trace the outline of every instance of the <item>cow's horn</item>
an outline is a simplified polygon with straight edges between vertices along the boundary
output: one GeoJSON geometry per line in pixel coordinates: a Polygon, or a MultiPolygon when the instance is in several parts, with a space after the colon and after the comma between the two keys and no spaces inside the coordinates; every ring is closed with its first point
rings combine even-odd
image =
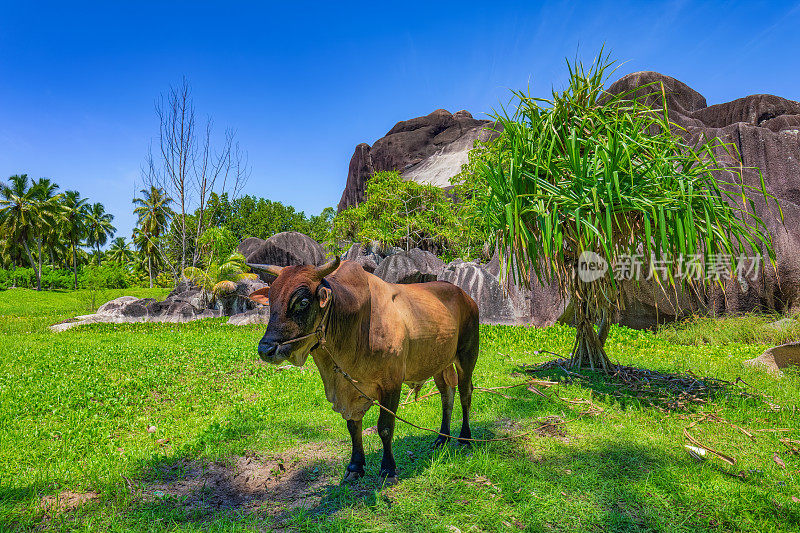
{"type": "Polygon", "coordinates": [[[255,271],[265,272],[271,274],[275,276],[279,276],[284,267],[272,265],[256,264],[247,263],[248,267],[255,271]]]}
{"type": "Polygon", "coordinates": [[[337,255],[330,261],[324,264],[316,269],[315,278],[320,280],[337,269],[340,264],[340,257],[337,255]]]}

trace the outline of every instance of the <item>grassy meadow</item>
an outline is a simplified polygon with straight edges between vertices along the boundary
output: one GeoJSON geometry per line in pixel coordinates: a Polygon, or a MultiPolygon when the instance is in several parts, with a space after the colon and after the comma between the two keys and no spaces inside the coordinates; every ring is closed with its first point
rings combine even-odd
{"type": "MultiPolygon", "coordinates": [[[[575,331],[567,327],[533,328],[482,325],[482,348],[475,375],[476,386],[490,388],[536,380],[542,397],[524,386],[474,394],[473,436],[487,438],[531,432],[517,440],[432,450],[432,435],[398,422],[394,443],[400,483],[383,487],[377,476],[381,447],[374,430],[366,430],[367,476],[353,485],[339,485],[350,452],[344,420],[330,409],[312,361],[303,368],[270,366],[257,360],[256,348],[263,326],[233,327],[216,318],[187,324],[92,325],[54,334],[46,326],[87,311],[90,295],[79,292],[43,292],[16,289],[0,292],[0,530],[18,531],[460,531],[800,531],[800,444],[799,375],[793,372],[778,378],[740,364],[789,334],[756,317],[715,321],[699,319],[651,333],[614,327],[606,345],[613,362],[660,371],[741,381],[695,403],[683,401],[677,407],[653,404],[621,382],[594,376],[583,379],[554,370],[527,373],[530,366],[569,352],[575,331]],[[735,459],[733,466],[711,454],[701,462],[687,454],[685,430],[703,444],[735,459]]],[[[428,382],[416,402],[410,397],[399,413],[425,427],[438,427],[441,403],[428,382]]],[[[164,289],[108,292],[104,300],[121,295],[164,296],[164,289]]],[[[375,408],[365,418],[365,429],[377,423],[375,408]]],[[[454,433],[460,425],[459,407],[455,407],[454,433]]]]}

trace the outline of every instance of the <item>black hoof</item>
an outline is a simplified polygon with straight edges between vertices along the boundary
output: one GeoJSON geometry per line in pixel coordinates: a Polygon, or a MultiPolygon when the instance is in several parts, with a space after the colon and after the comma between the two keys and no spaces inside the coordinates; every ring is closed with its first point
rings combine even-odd
{"type": "Polygon", "coordinates": [[[354,482],[364,476],[364,471],[363,466],[355,465],[348,465],[342,482],[347,483],[354,482]]]}
{"type": "Polygon", "coordinates": [[[384,485],[388,486],[396,484],[398,481],[398,479],[395,472],[393,471],[381,470],[380,477],[383,479],[384,485]]]}
{"type": "Polygon", "coordinates": [[[433,449],[437,449],[443,446],[448,442],[449,438],[449,437],[438,436],[434,441],[433,444],[433,449]]]}
{"type": "Polygon", "coordinates": [[[458,442],[459,446],[468,449],[472,447],[472,442],[468,440],[465,440],[459,437],[458,442]]]}

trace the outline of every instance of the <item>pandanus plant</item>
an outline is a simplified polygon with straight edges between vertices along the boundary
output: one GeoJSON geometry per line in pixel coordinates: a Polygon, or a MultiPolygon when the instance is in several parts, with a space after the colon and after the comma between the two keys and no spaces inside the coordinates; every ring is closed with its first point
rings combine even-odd
{"type": "MultiPolygon", "coordinates": [[[[583,253],[591,251],[610,266],[623,256],[639,254],[665,263],[700,253],[707,259],[715,254],[766,253],[774,261],[774,252],[763,222],[755,213],[755,205],[746,193],[754,192],[766,202],[769,198],[762,179],[760,189],[747,188],[736,170],[722,169],[715,154],[729,149],[716,138],[688,146],[668,118],[664,88],[659,84],[630,93],[609,94],[603,86],[615,69],[603,51],[587,70],[579,61],[567,62],[570,82],[564,91],[553,91],[550,99],[535,98],[524,92],[513,92],[516,109],[510,114],[504,109],[493,117],[502,133],[496,141],[496,158],[487,158],[477,166],[478,175],[485,180],[490,194],[484,212],[495,231],[505,270],[516,283],[529,284],[534,275],[542,284],[556,280],[561,293],[570,300],[577,332],[570,365],[608,371],[612,366],[604,350],[604,334],[595,329],[597,323],[606,322],[614,309],[623,306],[619,282],[611,274],[586,282],[577,270],[583,253]]],[[[684,282],[670,272],[655,279],[663,286],[676,287],[684,282]]]]}

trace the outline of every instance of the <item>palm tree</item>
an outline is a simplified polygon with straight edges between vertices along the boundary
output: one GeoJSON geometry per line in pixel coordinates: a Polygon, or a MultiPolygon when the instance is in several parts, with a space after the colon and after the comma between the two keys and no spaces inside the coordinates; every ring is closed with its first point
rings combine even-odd
{"type": "Polygon", "coordinates": [[[99,203],[93,203],[89,208],[86,219],[87,239],[87,243],[90,247],[94,247],[99,262],[100,251],[100,247],[106,244],[108,238],[112,236],[116,230],[112,223],[114,217],[110,213],[106,213],[103,204],[99,203]]]}
{"type": "Polygon", "coordinates": [[[126,241],[125,237],[117,237],[112,242],[106,254],[106,256],[109,261],[125,264],[133,260],[135,256],[126,241]]]}
{"type": "Polygon", "coordinates": [[[39,204],[39,221],[35,238],[37,245],[38,263],[37,290],[41,290],[41,282],[42,260],[43,255],[42,248],[43,242],[47,240],[54,241],[55,239],[51,237],[57,230],[57,219],[59,212],[59,204],[61,196],[55,194],[59,187],[48,178],[40,178],[32,183],[32,187],[39,204]]]}
{"type": "Polygon", "coordinates": [[[714,151],[724,148],[716,139],[696,148],[686,144],[669,121],[662,87],[655,87],[646,97],[657,96],[662,105],[654,109],[634,94],[613,95],[603,90],[607,70],[614,64],[601,54],[588,71],[579,63],[569,64],[570,82],[565,92],[554,91],[550,100],[539,99],[516,91],[517,109],[510,117],[505,111],[495,117],[503,132],[496,141],[497,159],[486,159],[478,168],[490,191],[485,213],[497,235],[506,270],[522,283],[529,284],[532,272],[544,284],[556,279],[562,295],[570,298],[577,330],[571,364],[573,368],[589,367],[607,371],[612,367],[603,348],[609,316],[623,305],[619,285],[611,275],[596,276],[581,274],[581,260],[599,257],[598,265],[614,265],[618,260],[640,254],[673,266],[659,283],[674,287],[691,283],[668,274],[679,258],[701,254],[708,264],[710,257],[750,252],[760,255],[762,250],[774,260],[774,250],[762,220],[746,208],[745,193],[754,193],[758,200],[773,201],[764,188],[747,188],[741,180],[718,180],[720,166],[714,151]]]}
{"type": "Polygon", "coordinates": [[[153,270],[157,265],[159,257],[156,241],[150,239],[140,226],[136,226],[133,231],[132,240],[134,246],[139,252],[139,259],[144,263],[147,270],[151,289],[153,286],[153,270]]]}
{"type": "Polygon", "coordinates": [[[37,275],[37,290],[41,290],[41,244],[44,232],[48,226],[54,225],[54,220],[57,210],[59,197],[53,195],[58,186],[46,179],[42,179],[37,182],[32,183],[26,174],[10,176],[8,184],[3,184],[0,188],[0,227],[8,240],[21,243],[31,265],[37,275]],[[38,245],[38,268],[33,258],[29,244],[33,239],[38,245]]]}
{"type": "Polygon", "coordinates": [[[134,198],[133,202],[136,207],[133,212],[138,216],[137,227],[134,231],[133,241],[138,250],[147,258],[147,267],[151,289],[153,285],[153,269],[158,259],[157,255],[159,251],[157,243],[164,232],[173,213],[169,206],[173,201],[162,188],[151,186],[150,189],[141,189],[142,198],[134,198]]]}
{"type": "Polygon", "coordinates": [[[78,287],[77,270],[77,249],[86,234],[86,221],[88,217],[88,205],[86,199],[80,198],[80,194],[76,191],[65,191],[62,203],[63,208],[62,221],[62,237],[69,244],[71,253],[71,260],[74,276],[74,288],[76,291],[78,287]]]}

